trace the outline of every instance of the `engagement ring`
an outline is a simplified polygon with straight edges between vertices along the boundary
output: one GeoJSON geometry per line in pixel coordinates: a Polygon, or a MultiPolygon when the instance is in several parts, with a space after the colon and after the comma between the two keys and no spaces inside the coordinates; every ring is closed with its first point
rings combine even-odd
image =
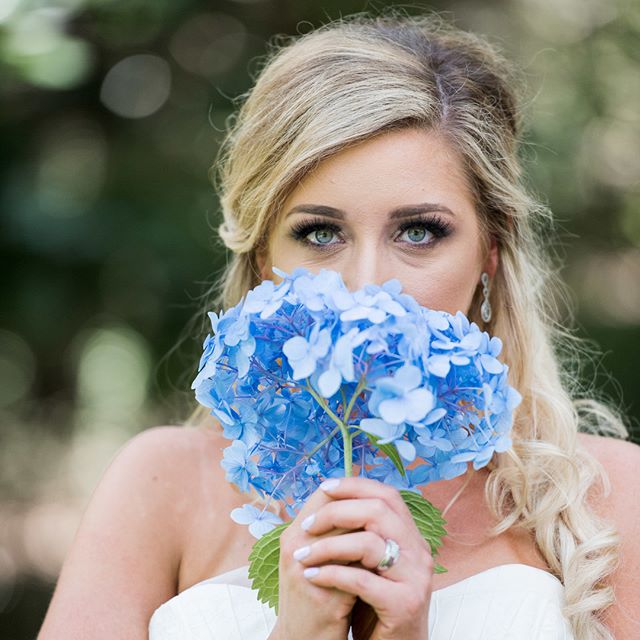
{"type": "Polygon", "coordinates": [[[378,564],[376,569],[380,571],[386,571],[396,563],[399,557],[400,549],[397,543],[391,539],[385,539],[386,545],[384,555],[378,564]]]}

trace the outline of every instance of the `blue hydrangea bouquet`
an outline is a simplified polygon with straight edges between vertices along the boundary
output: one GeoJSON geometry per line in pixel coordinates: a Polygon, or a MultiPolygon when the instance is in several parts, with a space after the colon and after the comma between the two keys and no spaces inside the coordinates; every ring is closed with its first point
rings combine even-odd
{"type": "MultiPolygon", "coordinates": [[[[453,478],[466,472],[469,461],[476,470],[488,464],[493,454],[509,449],[513,412],[522,398],[508,383],[508,367],[497,359],[503,345],[498,337],[491,337],[460,312],[455,315],[422,307],[412,296],[403,293],[397,279],[350,292],[337,271],[323,269],[316,275],[301,267],[288,274],[274,267],[273,271],[283,279],[278,285],[267,279],[246,294],[240,303],[223,313],[209,312],[213,333],[205,338],[197,376],[192,384],[198,402],[208,407],[224,428],[224,436],[233,442],[224,449],[222,464],[228,480],[247,493],[252,486],[265,501],[261,509],[249,503],[232,511],[230,517],[258,538],[251,553],[249,574],[260,599],[277,609],[279,536],[286,524],[268,509],[271,500],[279,500],[292,518],[325,478],[358,475],[380,480],[399,489],[419,528],[436,556],[446,524],[438,510],[421,496],[419,488],[436,480],[453,478]]],[[[437,564],[436,573],[446,570],[437,564]]]]}

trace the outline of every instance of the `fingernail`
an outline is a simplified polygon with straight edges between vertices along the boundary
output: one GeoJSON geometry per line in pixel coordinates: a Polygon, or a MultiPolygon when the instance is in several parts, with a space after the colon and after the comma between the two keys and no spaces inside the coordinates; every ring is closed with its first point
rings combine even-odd
{"type": "Polygon", "coordinates": [[[304,519],[301,524],[302,529],[306,531],[307,530],[311,527],[315,520],[315,514],[311,514],[311,515],[304,519]]]}
{"type": "Polygon", "coordinates": [[[310,568],[306,568],[303,572],[304,577],[308,579],[314,577],[319,573],[320,569],[317,567],[312,567],[310,568]]]}
{"type": "Polygon", "coordinates": [[[310,546],[307,545],[297,549],[294,551],[293,556],[295,560],[301,560],[306,557],[310,554],[310,546]]]}
{"type": "Polygon", "coordinates": [[[340,480],[336,478],[331,478],[322,482],[319,486],[322,490],[326,491],[330,491],[334,489],[340,484],[340,480]]]}

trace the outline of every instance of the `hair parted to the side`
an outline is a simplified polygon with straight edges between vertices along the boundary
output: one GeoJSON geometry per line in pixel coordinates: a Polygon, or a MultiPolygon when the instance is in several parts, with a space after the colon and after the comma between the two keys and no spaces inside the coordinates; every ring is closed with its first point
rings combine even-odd
{"type": "MultiPolygon", "coordinates": [[[[617,413],[598,400],[581,398],[574,371],[582,354],[579,341],[559,323],[558,301],[567,295],[544,248],[552,213],[532,196],[524,184],[518,150],[521,134],[521,82],[517,71],[487,39],[461,30],[434,13],[415,17],[389,9],[380,15],[357,14],[333,21],[303,35],[280,38],[267,55],[252,89],[245,95],[212,168],[224,218],[218,233],[233,255],[216,286],[219,296],[208,302],[208,310],[233,307],[260,280],[256,257],[263,251],[279,209],[299,180],[326,158],[354,144],[395,128],[411,127],[438,132],[458,151],[476,199],[476,208],[486,239],[493,235],[499,247],[499,268],[491,283],[492,318],[488,326],[480,318],[481,286],[476,292],[469,318],[503,340],[503,359],[510,369],[510,382],[524,396],[515,418],[512,451],[494,455],[484,491],[499,523],[491,532],[497,535],[516,525],[529,530],[549,567],[565,584],[566,613],[577,639],[609,640],[613,637],[602,621],[602,613],[615,599],[606,577],[617,567],[619,537],[613,525],[598,518],[584,501],[588,490],[600,481],[606,493],[610,492],[607,475],[598,461],[578,444],[577,433],[583,430],[627,439],[628,433],[617,413]]],[[[192,425],[203,422],[210,410],[199,406],[186,422],[192,425]]]]}

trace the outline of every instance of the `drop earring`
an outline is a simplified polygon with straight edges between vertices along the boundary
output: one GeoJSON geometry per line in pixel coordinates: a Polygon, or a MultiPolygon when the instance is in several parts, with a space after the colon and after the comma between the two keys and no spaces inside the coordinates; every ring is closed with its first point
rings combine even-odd
{"type": "Polygon", "coordinates": [[[487,272],[482,272],[481,277],[481,282],[483,286],[483,296],[484,296],[480,311],[482,319],[486,324],[490,321],[492,316],[492,312],[490,303],[489,298],[489,276],[487,272]]]}

